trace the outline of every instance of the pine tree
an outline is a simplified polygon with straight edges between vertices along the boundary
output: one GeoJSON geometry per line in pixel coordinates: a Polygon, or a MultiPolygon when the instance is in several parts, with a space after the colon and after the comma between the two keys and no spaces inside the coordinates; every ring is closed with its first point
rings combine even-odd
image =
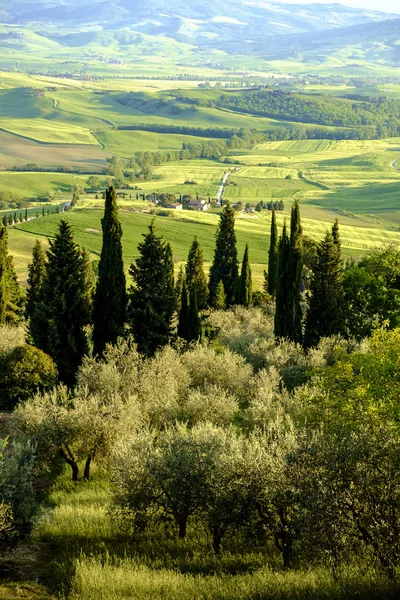
{"type": "Polygon", "coordinates": [[[278,252],[277,282],[276,291],[276,305],[274,331],[277,338],[283,338],[287,337],[288,326],[287,304],[288,282],[288,274],[287,270],[289,255],[289,239],[287,233],[286,221],[283,227],[282,234],[279,241],[278,252]]]}
{"type": "Polygon", "coordinates": [[[242,305],[247,307],[251,305],[252,301],[252,277],[250,264],[249,257],[248,244],[246,244],[242,265],[240,279],[239,283],[238,304],[242,305]]]}
{"type": "Polygon", "coordinates": [[[134,283],[130,290],[129,323],[140,352],[152,357],[157,349],[169,343],[172,337],[172,322],[176,304],[174,285],[172,253],[169,245],[165,244],[163,238],[156,235],[154,221],[149,227],[149,233],[144,236],[144,240],[138,246],[140,255],[135,264],[131,265],[130,270],[134,283]]]}
{"type": "Polygon", "coordinates": [[[180,306],[178,328],[177,333],[179,337],[187,341],[189,340],[189,321],[190,317],[189,306],[189,300],[187,287],[184,281],[182,288],[180,302],[180,306]]]}
{"type": "Polygon", "coordinates": [[[206,308],[209,292],[206,277],[204,271],[204,265],[203,252],[196,236],[190,249],[186,266],[186,282],[188,289],[189,297],[195,289],[198,303],[198,308],[201,310],[206,308]]]}
{"type": "Polygon", "coordinates": [[[236,241],[236,237],[234,229],[234,222],[235,214],[229,202],[224,207],[221,216],[216,238],[216,244],[213,263],[210,270],[209,286],[210,294],[210,305],[216,307],[217,291],[219,282],[222,281],[226,298],[226,306],[234,305],[237,291],[238,267],[236,241]]]}
{"type": "Polygon", "coordinates": [[[8,323],[15,324],[21,320],[23,313],[23,308],[24,296],[21,288],[18,283],[14,267],[12,258],[8,253],[8,233],[6,227],[0,226],[0,324],[8,323]]]}
{"type": "Polygon", "coordinates": [[[298,201],[295,201],[291,213],[291,224],[289,252],[287,271],[288,275],[288,293],[287,297],[288,319],[288,328],[286,336],[289,339],[297,343],[302,342],[302,320],[301,297],[301,290],[303,263],[303,251],[302,230],[299,205],[298,201]]]}
{"type": "Polygon", "coordinates": [[[321,337],[326,337],[340,333],[342,326],[342,319],[341,315],[343,303],[342,272],[343,266],[340,250],[339,232],[336,223],[331,234],[327,233],[324,239],[318,246],[316,264],[311,281],[310,292],[311,296],[306,321],[304,346],[309,347],[317,345],[321,337]]]}
{"type": "Polygon", "coordinates": [[[274,298],[276,293],[277,279],[278,255],[278,248],[279,242],[275,210],[273,210],[272,214],[270,236],[270,244],[268,260],[268,286],[267,290],[269,294],[274,298]]]}
{"type": "Polygon", "coordinates": [[[216,296],[214,304],[214,308],[217,310],[224,310],[226,307],[226,295],[224,290],[224,286],[222,281],[221,279],[218,283],[216,292],[216,296]]]}
{"type": "Polygon", "coordinates": [[[34,344],[52,357],[57,366],[60,378],[68,386],[74,385],[76,378],[76,372],[82,361],[83,356],[89,351],[84,327],[87,323],[87,311],[84,295],[84,278],[82,266],[82,256],[79,248],[74,242],[71,227],[66,221],[62,220],[55,238],[50,241],[50,247],[47,253],[46,272],[35,308],[30,320],[29,330],[34,344]]]}
{"type": "Polygon", "coordinates": [[[26,319],[29,319],[32,315],[39,298],[40,291],[46,271],[45,259],[45,255],[39,240],[36,240],[33,250],[32,261],[28,266],[27,297],[25,312],[26,319]]]}
{"type": "Polygon", "coordinates": [[[122,231],[118,216],[118,212],[115,189],[111,186],[106,193],[104,216],[102,220],[103,240],[99,268],[99,276],[93,306],[93,331],[94,355],[101,355],[107,343],[114,344],[119,336],[123,335],[126,318],[127,295],[126,290],[126,281],[123,264],[121,239],[122,231]]]}

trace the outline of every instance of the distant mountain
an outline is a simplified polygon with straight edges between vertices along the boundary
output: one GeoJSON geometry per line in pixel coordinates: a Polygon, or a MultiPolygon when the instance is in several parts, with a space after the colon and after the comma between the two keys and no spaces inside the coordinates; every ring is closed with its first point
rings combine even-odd
{"type": "Polygon", "coordinates": [[[74,23],[87,24],[100,24],[106,27],[132,27],[144,33],[184,37],[186,41],[197,44],[204,39],[215,39],[215,44],[222,43],[227,39],[233,40],[238,34],[240,38],[246,37],[251,42],[253,36],[307,32],[345,27],[362,23],[384,20],[396,16],[381,12],[356,9],[337,4],[298,4],[268,3],[256,0],[213,0],[151,0],[112,0],[105,2],[97,0],[5,0],[2,4],[2,21],[10,23],[30,23],[39,22],[62,23],[68,26],[74,23]]]}
{"type": "Polygon", "coordinates": [[[339,56],[343,59],[356,61],[360,59],[372,62],[380,62],[395,66],[400,66],[400,17],[380,22],[368,23],[339,29],[308,34],[300,34],[281,36],[272,36],[263,40],[259,40],[256,54],[270,60],[294,60],[304,62],[314,61],[320,63],[324,62],[333,56],[339,56]]]}
{"type": "Polygon", "coordinates": [[[32,39],[24,33],[26,29],[41,36],[45,45],[68,47],[104,46],[111,45],[120,55],[129,54],[129,47],[148,44],[154,38],[154,47],[165,44],[165,38],[174,42],[174,52],[179,52],[179,44],[207,50],[221,50],[229,54],[254,55],[269,59],[283,59],[292,58],[307,61],[324,62],[327,55],[339,54],[347,59],[367,57],[371,61],[381,61],[395,65],[399,58],[400,38],[400,20],[398,15],[352,8],[337,3],[327,4],[288,4],[258,0],[188,0],[112,0],[108,1],[90,0],[2,0],[0,11],[0,23],[4,24],[0,46],[16,48],[19,43],[28,49],[32,39]],[[22,35],[19,40],[14,35],[22,35]]]}

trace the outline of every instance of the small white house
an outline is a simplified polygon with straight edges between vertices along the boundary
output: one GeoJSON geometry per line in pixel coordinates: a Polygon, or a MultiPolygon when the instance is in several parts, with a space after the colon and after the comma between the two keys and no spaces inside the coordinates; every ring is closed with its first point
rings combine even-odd
{"type": "Polygon", "coordinates": [[[178,210],[182,210],[183,206],[181,203],[177,202],[176,202],[166,206],[168,207],[166,208],[171,209],[178,210]]]}
{"type": "Polygon", "coordinates": [[[189,205],[189,207],[195,210],[200,211],[204,211],[208,210],[209,206],[209,204],[202,198],[198,198],[200,199],[194,199],[190,200],[189,205]]]}

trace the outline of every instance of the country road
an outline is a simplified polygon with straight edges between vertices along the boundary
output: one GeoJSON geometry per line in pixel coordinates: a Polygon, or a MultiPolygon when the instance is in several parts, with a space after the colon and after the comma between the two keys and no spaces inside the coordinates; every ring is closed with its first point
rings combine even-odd
{"type": "Polygon", "coordinates": [[[396,159],[390,164],[390,167],[395,169],[397,168],[396,165],[400,160],[400,157],[396,159]]]}
{"type": "Polygon", "coordinates": [[[231,171],[230,171],[226,173],[225,173],[220,187],[217,194],[217,204],[220,205],[221,205],[223,193],[224,193],[225,186],[228,179],[231,174],[231,171]]]}

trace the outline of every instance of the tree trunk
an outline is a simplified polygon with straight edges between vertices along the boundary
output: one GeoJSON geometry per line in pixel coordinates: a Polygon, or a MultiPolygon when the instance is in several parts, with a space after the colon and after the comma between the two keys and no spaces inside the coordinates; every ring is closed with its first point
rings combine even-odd
{"type": "Polygon", "coordinates": [[[92,458],[92,454],[89,454],[86,461],[84,471],[83,477],[85,480],[89,480],[90,478],[90,470],[92,458]]]}
{"type": "Polygon", "coordinates": [[[78,482],[79,472],[79,467],[73,455],[69,449],[66,450],[68,450],[68,454],[65,452],[63,448],[60,448],[59,453],[64,459],[71,468],[72,470],[72,481],[76,482],[77,480],[78,482]]]}
{"type": "Polygon", "coordinates": [[[214,527],[213,532],[213,549],[216,555],[219,556],[221,555],[221,550],[222,534],[220,530],[214,527]]]}
{"type": "Polygon", "coordinates": [[[184,539],[186,536],[187,524],[187,520],[185,519],[184,521],[180,521],[179,524],[179,537],[180,539],[184,539]]]}

